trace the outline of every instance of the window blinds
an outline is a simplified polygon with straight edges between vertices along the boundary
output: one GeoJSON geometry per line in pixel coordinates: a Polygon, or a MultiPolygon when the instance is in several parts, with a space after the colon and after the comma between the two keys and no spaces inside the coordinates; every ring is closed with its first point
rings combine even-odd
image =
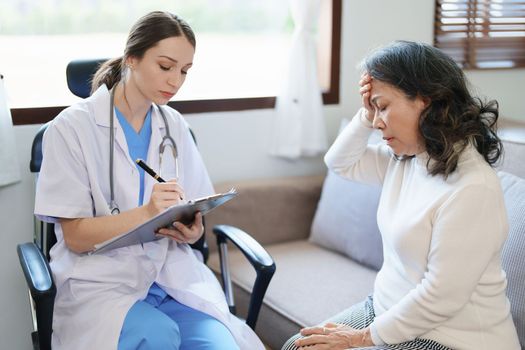
{"type": "Polygon", "coordinates": [[[469,69],[507,68],[525,67],[525,1],[521,0],[436,0],[434,45],[441,49],[455,59],[462,68],[469,69]]]}

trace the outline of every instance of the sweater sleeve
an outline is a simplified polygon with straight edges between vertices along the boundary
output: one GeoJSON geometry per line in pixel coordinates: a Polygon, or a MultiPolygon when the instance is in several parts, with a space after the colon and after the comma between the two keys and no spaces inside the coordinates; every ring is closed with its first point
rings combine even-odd
{"type": "Polygon", "coordinates": [[[429,251],[427,269],[421,282],[396,304],[387,311],[377,317],[372,324],[373,331],[381,340],[389,344],[401,343],[423,335],[456,315],[470,300],[487,267],[493,259],[498,259],[501,248],[505,240],[508,226],[502,198],[498,191],[483,184],[478,184],[465,187],[450,196],[438,209],[434,215],[431,243],[429,251]]]}
{"type": "Polygon", "coordinates": [[[372,125],[364,116],[364,109],[360,109],[354,117],[337,138],[326,154],[324,160],[328,168],[342,177],[360,182],[372,184],[382,184],[391,155],[386,146],[376,145],[368,145],[367,142],[373,130],[372,125]]]}

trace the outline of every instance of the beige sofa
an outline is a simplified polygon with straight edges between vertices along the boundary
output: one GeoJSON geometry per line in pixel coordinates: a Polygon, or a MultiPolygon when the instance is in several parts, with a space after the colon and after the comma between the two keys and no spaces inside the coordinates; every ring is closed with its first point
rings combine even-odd
{"type": "MultiPolygon", "coordinates": [[[[239,193],[239,197],[207,216],[208,231],[214,224],[228,224],[236,226],[248,232],[266,248],[275,261],[277,269],[264,300],[256,329],[261,338],[273,349],[279,349],[285,341],[302,327],[317,324],[340,311],[365,298],[372,290],[376,273],[382,261],[382,249],[375,222],[375,207],[380,189],[361,187],[355,184],[343,184],[330,173],[328,176],[298,177],[224,183],[216,185],[218,191],[236,187],[239,193]],[[322,222],[331,227],[332,232],[323,233],[322,222]],[[365,228],[365,232],[354,232],[354,227],[365,228]],[[347,199],[345,203],[334,209],[338,201],[347,199]],[[353,238],[338,236],[334,230],[353,238]],[[339,246],[334,239],[342,240],[339,246]],[[341,222],[347,222],[347,226],[341,226],[341,222]],[[371,211],[374,215],[366,216],[371,211]]],[[[517,295],[510,298],[525,298],[523,293],[524,265],[516,266],[516,252],[525,251],[525,180],[509,175],[503,175],[511,227],[512,245],[508,250],[509,280],[509,289],[515,288],[517,295]]],[[[525,179],[525,130],[513,128],[500,131],[505,138],[505,159],[499,168],[525,179]]],[[[247,311],[248,291],[255,277],[252,269],[238,251],[232,248],[229,255],[238,312],[241,316],[247,311]]],[[[210,265],[218,273],[219,265],[213,234],[207,232],[212,252],[210,256],[210,265]]],[[[523,343],[525,332],[523,305],[513,305],[513,311],[521,316],[516,321],[523,343]]]]}

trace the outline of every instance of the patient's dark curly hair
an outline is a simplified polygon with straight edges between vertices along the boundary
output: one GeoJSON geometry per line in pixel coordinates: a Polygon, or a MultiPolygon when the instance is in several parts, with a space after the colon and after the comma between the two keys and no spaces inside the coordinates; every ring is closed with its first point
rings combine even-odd
{"type": "Polygon", "coordinates": [[[429,106],[423,111],[419,121],[419,130],[424,140],[424,146],[430,157],[426,167],[431,175],[443,174],[447,178],[457,167],[459,156],[470,142],[491,166],[497,162],[502,152],[502,144],[496,133],[496,123],[499,115],[497,102],[494,100],[487,102],[471,95],[466,78],[461,68],[448,56],[438,49],[427,44],[405,41],[396,41],[371,53],[362,63],[362,69],[368,72],[373,78],[391,85],[403,91],[408,98],[413,99],[419,96],[430,101],[429,106]]]}

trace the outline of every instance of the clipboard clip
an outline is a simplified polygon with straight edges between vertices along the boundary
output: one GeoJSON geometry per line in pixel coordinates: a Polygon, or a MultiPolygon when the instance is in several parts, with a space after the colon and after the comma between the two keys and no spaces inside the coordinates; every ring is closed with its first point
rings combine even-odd
{"type": "Polygon", "coordinates": [[[189,204],[197,204],[197,203],[211,200],[222,197],[226,194],[237,194],[237,192],[235,188],[231,188],[228,192],[215,194],[207,197],[204,197],[188,201],[189,204]]]}

